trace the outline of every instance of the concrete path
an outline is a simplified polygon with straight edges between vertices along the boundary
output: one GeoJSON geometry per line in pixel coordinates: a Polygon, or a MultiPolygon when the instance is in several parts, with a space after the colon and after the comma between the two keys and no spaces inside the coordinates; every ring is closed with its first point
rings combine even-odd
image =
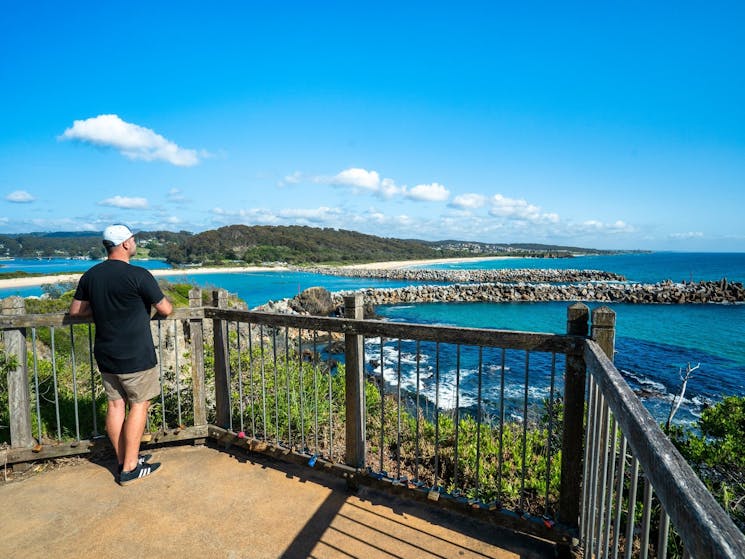
{"type": "Polygon", "coordinates": [[[552,557],[554,548],[543,542],[515,536],[457,514],[431,508],[364,487],[352,495],[342,480],[307,467],[289,464],[260,455],[228,452],[205,446],[182,446],[153,450],[154,459],[164,464],[157,474],[121,488],[115,481],[113,459],[96,463],[86,460],[31,476],[21,481],[0,483],[0,557],[25,559],[108,558],[279,558],[417,558],[552,557]]]}

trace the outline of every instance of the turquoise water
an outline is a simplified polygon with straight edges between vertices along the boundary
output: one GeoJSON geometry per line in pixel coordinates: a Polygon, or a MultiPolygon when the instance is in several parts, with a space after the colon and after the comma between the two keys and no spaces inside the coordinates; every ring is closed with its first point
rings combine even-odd
{"type": "Polygon", "coordinates": [[[469,264],[441,264],[427,267],[441,269],[515,269],[522,268],[597,269],[614,272],[624,275],[629,281],[652,283],[669,279],[676,282],[689,281],[714,281],[725,277],[732,281],[745,282],[745,253],[694,253],[657,252],[651,253],[608,255],[594,255],[555,259],[521,258],[483,261],[469,264]]]}
{"type": "MultiPolygon", "coordinates": [[[[669,401],[680,387],[679,370],[688,364],[702,364],[689,383],[685,401],[678,419],[689,422],[695,420],[705,406],[728,394],[745,395],[745,305],[643,305],[613,304],[617,317],[616,364],[656,417],[664,419],[669,409],[669,401]]],[[[677,281],[718,280],[725,277],[732,281],[745,282],[745,253],[660,253],[607,256],[585,256],[566,259],[514,259],[443,265],[437,268],[562,268],[597,269],[624,274],[629,281],[654,282],[670,279],[677,281]]],[[[508,304],[474,303],[399,305],[378,308],[378,313],[391,320],[409,322],[561,333],[565,331],[567,303],[514,303],[508,304]]],[[[270,300],[291,297],[312,286],[322,286],[332,291],[362,289],[368,287],[399,287],[411,282],[328,276],[299,272],[254,272],[231,274],[198,274],[166,277],[175,282],[186,282],[206,288],[220,287],[238,295],[253,307],[270,300]]],[[[49,261],[5,261],[4,271],[18,269],[47,273],[83,271],[95,263],[90,261],[53,260],[49,261]]],[[[509,356],[514,362],[504,371],[508,375],[516,375],[512,389],[517,397],[522,367],[519,356],[509,356]]],[[[0,298],[15,294],[25,296],[42,294],[39,287],[0,291],[0,298]]],[[[548,380],[544,379],[537,388],[536,397],[548,395],[548,380]]],[[[158,260],[137,263],[152,268],[168,266],[158,260]]],[[[383,347],[385,362],[396,358],[390,347],[383,347]]],[[[464,378],[462,387],[467,401],[469,381],[464,378]]],[[[411,357],[411,352],[404,348],[401,355],[411,357]]],[[[370,346],[368,352],[379,352],[380,348],[370,346]]],[[[499,368],[494,361],[489,364],[493,371],[499,368]]],[[[383,374],[391,374],[385,363],[383,374]]],[[[549,367],[544,364],[542,375],[549,367]]],[[[403,379],[411,385],[412,379],[403,379]]]]}

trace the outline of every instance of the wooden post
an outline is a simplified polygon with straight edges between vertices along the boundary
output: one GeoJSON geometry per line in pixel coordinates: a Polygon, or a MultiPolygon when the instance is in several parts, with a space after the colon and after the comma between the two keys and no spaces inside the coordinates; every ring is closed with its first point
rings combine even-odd
{"type": "MultiPolygon", "coordinates": [[[[191,319],[189,325],[191,344],[192,383],[194,414],[194,426],[203,426],[207,424],[204,358],[204,332],[203,319],[191,319]]],[[[197,308],[202,306],[202,292],[200,288],[195,288],[189,291],[189,306],[192,308],[197,308]]]]}
{"type": "Polygon", "coordinates": [[[615,344],[615,327],[616,313],[606,305],[593,310],[592,315],[592,338],[602,349],[611,362],[614,362],[615,344]]]}
{"type": "MultiPolygon", "coordinates": [[[[564,414],[562,444],[562,455],[560,489],[558,518],[565,525],[577,529],[579,525],[583,465],[584,417],[586,370],[582,348],[578,347],[579,353],[567,353],[564,396],[564,414]]],[[[576,303],[568,307],[567,318],[567,335],[587,336],[588,332],[589,309],[586,304],[576,303]]]]}
{"type": "MultiPolygon", "coordinates": [[[[214,362],[215,384],[216,419],[217,426],[230,430],[230,385],[227,322],[220,319],[213,319],[214,362]]],[[[212,303],[215,308],[227,308],[227,293],[224,289],[212,290],[212,303]]]]}
{"type": "MultiPolygon", "coordinates": [[[[366,451],[365,406],[364,389],[363,336],[345,333],[345,378],[346,400],[346,464],[356,468],[364,468],[366,451]]],[[[360,293],[344,297],[345,318],[354,319],[363,319],[363,297],[360,293]]]]}
{"type": "MultiPolygon", "coordinates": [[[[15,330],[7,330],[3,332],[3,339],[6,356],[12,360],[14,366],[10,368],[7,373],[11,447],[29,448],[36,444],[32,434],[30,395],[27,367],[26,328],[20,328],[15,330]]],[[[20,297],[10,297],[2,300],[2,315],[25,315],[25,306],[24,299],[20,297]]]]}

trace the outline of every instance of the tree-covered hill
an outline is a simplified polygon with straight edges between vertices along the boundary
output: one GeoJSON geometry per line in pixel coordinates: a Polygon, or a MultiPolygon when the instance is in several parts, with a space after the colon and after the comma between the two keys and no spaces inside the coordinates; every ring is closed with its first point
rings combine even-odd
{"type": "Polygon", "coordinates": [[[255,226],[233,225],[201,233],[151,249],[151,256],[161,256],[176,264],[191,263],[212,263],[222,261],[244,261],[248,263],[283,262],[294,264],[329,262],[354,262],[424,258],[463,255],[465,251],[443,250],[431,243],[421,241],[379,237],[346,230],[300,226],[255,226]]]}
{"type": "MultiPolygon", "coordinates": [[[[278,262],[293,264],[348,263],[470,256],[510,255],[517,256],[560,257],[579,252],[602,253],[599,250],[536,244],[487,243],[451,240],[432,242],[413,239],[400,239],[375,236],[347,230],[301,226],[258,226],[232,225],[195,234],[185,231],[141,231],[137,233],[139,257],[162,258],[175,265],[237,263],[256,264],[278,262]]],[[[13,257],[103,258],[100,232],[59,232],[10,235],[0,235],[0,256],[13,257]]]]}

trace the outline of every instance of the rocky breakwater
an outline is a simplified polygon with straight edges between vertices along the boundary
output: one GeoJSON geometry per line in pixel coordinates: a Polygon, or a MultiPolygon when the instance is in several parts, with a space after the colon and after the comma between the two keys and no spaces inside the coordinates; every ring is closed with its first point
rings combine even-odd
{"type": "Polygon", "coordinates": [[[452,270],[401,268],[385,269],[363,268],[342,268],[321,266],[323,267],[303,268],[303,271],[321,274],[348,277],[357,277],[424,282],[459,283],[526,282],[557,283],[571,283],[591,281],[625,281],[625,277],[619,274],[598,270],[556,269],[474,269],[452,270]]]}
{"type": "MultiPolygon", "coordinates": [[[[448,302],[537,302],[560,301],[591,301],[611,303],[662,304],[745,303],[745,289],[742,283],[723,280],[717,282],[675,283],[668,281],[652,284],[628,283],[585,283],[562,285],[543,283],[464,283],[449,285],[416,285],[399,288],[368,289],[362,290],[365,303],[374,306],[407,303],[448,302]]],[[[353,292],[341,292],[333,295],[337,304],[341,304],[342,296],[353,292]]]]}

